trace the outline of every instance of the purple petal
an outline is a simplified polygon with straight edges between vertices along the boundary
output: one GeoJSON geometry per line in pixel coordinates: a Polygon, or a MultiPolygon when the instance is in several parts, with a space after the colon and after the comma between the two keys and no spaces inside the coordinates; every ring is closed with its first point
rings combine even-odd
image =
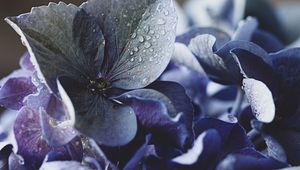
{"type": "Polygon", "coordinates": [[[203,98],[206,96],[206,87],[208,82],[208,78],[204,75],[200,73],[190,70],[186,67],[184,66],[178,65],[175,67],[165,72],[161,75],[161,80],[166,81],[171,81],[176,82],[183,86],[185,88],[186,92],[186,93],[193,102],[199,106],[201,106],[203,98]]]}
{"type": "Polygon", "coordinates": [[[17,141],[18,149],[18,153],[24,158],[26,167],[35,169],[39,167],[44,159],[44,158],[50,151],[59,152],[63,153],[65,155],[66,159],[70,159],[81,160],[82,156],[82,147],[81,143],[80,138],[75,138],[68,144],[64,146],[60,147],[53,147],[49,146],[45,140],[43,139],[42,132],[39,119],[39,114],[27,107],[23,107],[19,112],[19,114],[15,122],[14,129],[15,136],[17,141]]]}
{"type": "Polygon", "coordinates": [[[280,145],[282,146],[286,153],[288,162],[289,163],[292,165],[300,165],[300,146],[299,148],[300,136],[299,131],[297,131],[293,129],[287,129],[279,124],[275,124],[275,123],[272,125],[264,126],[264,131],[269,135],[270,135],[277,140],[280,145]]]}
{"type": "Polygon", "coordinates": [[[275,52],[282,50],[284,47],[284,46],[280,40],[272,34],[268,32],[261,30],[260,31],[259,29],[255,31],[252,37],[251,41],[258,45],[268,52],[268,53],[275,52]]]}
{"type": "Polygon", "coordinates": [[[250,41],[254,32],[256,29],[258,25],[258,23],[256,19],[252,17],[248,17],[244,20],[240,21],[240,22],[237,29],[233,35],[232,40],[237,40],[250,41]]]}
{"type": "Polygon", "coordinates": [[[40,169],[41,170],[63,170],[67,169],[86,170],[92,170],[92,168],[90,168],[87,166],[83,165],[79,162],[73,161],[56,161],[52,162],[47,162],[43,163],[43,164],[40,169]]]}
{"type": "Polygon", "coordinates": [[[0,93],[0,104],[7,108],[18,110],[19,109],[23,106],[23,102],[24,98],[30,94],[34,93],[36,92],[36,88],[32,82],[30,78],[21,77],[19,78],[12,78],[6,81],[2,88],[1,86],[0,93]]]}
{"type": "Polygon", "coordinates": [[[137,168],[141,160],[144,156],[146,152],[148,144],[149,144],[151,137],[151,135],[147,135],[145,141],[145,142],[135,153],[128,163],[125,165],[124,170],[131,170],[137,168]]]}
{"type": "Polygon", "coordinates": [[[173,166],[178,168],[193,169],[211,169],[215,166],[215,162],[217,158],[218,153],[221,148],[221,139],[217,131],[212,129],[209,129],[200,134],[195,141],[194,145],[188,152],[181,155],[172,159],[173,166]]]}
{"type": "Polygon", "coordinates": [[[216,41],[215,48],[218,49],[222,47],[225,44],[231,40],[230,36],[226,33],[216,28],[210,27],[196,27],[198,28],[194,28],[183,34],[176,37],[176,42],[179,42],[185,44],[187,47],[192,39],[199,35],[208,34],[210,34],[216,37],[216,41]]]}
{"type": "Polygon", "coordinates": [[[194,114],[193,106],[191,102],[191,100],[186,93],[186,90],[179,84],[173,82],[163,81],[155,81],[155,82],[151,84],[146,88],[150,88],[162,93],[170,99],[177,112],[182,114],[182,118],[184,123],[185,123],[187,128],[191,130],[192,126],[193,118],[193,112],[194,114]]]}
{"type": "Polygon", "coordinates": [[[26,168],[24,164],[24,160],[21,156],[16,154],[12,152],[9,157],[9,170],[26,170],[26,168]]]}
{"type": "Polygon", "coordinates": [[[20,65],[22,69],[30,71],[34,72],[33,71],[35,70],[34,66],[31,61],[30,59],[30,55],[27,51],[21,58],[19,64],[20,65]]]}
{"type": "Polygon", "coordinates": [[[5,169],[5,170],[9,168],[9,157],[12,152],[13,152],[12,150],[13,146],[11,145],[8,145],[4,146],[2,149],[1,147],[0,154],[0,167],[1,169],[5,169]]]}
{"type": "Polygon", "coordinates": [[[39,82],[38,92],[34,94],[28,96],[26,100],[26,106],[30,108],[36,112],[39,112],[40,107],[41,107],[46,110],[47,113],[52,117],[56,119],[61,121],[66,119],[65,116],[66,112],[63,105],[62,101],[58,98],[52,93],[49,90],[44,84],[40,83],[39,82]]]}
{"type": "Polygon", "coordinates": [[[236,49],[232,51],[236,56],[238,60],[237,61],[239,64],[241,71],[249,78],[253,78],[259,80],[263,82],[269,87],[272,92],[273,95],[276,96],[278,95],[279,81],[278,77],[275,74],[272,68],[264,59],[270,56],[258,56],[252,52],[255,51],[255,48],[250,51],[240,49],[236,49]]]}
{"type": "Polygon", "coordinates": [[[49,116],[45,110],[44,109],[40,109],[40,115],[39,113],[40,119],[41,129],[43,134],[43,138],[46,142],[47,140],[48,145],[53,146],[61,146],[66,144],[70,142],[74,137],[78,135],[74,128],[73,129],[73,124],[70,120],[66,120],[62,122],[60,122],[57,120],[49,116]]]}
{"type": "Polygon", "coordinates": [[[246,135],[245,131],[239,124],[235,123],[230,123],[224,122],[220,120],[211,118],[205,118],[196,123],[194,127],[195,133],[197,135],[201,134],[202,132],[208,129],[214,129],[218,131],[221,137],[222,146],[222,150],[219,152],[224,155],[225,155],[234,151],[247,147],[251,147],[253,146],[252,144],[246,135]]]}
{"type": "Polygon", "coordinates": [[[248,148],[243,150],[242,150],[238,153],[229,155],[221,162],[219,164],[217,168],[219,170],[227,170],[228,168],[235,169],[251,170],[253,169],[257,170],[274,169],[280,169],[288,166],[287,165],[287,164],[279,162],[274,159],[265,157],[253,149],[248,148]]]}
{"type": "Polygon", "coordinates": [[[144,99],[140,99],[132,97],[130,100],[130,105],[134,110],[141,125],[142,129],[143,129],[149,132],[153,135],[153,138],[157,143],[182,149],[186,148],[190,141],[189,137],[189,133],[187,129],[183,124],[173,121],[169,116],[166,108],[161,102],[157,101],[144,99]]]}

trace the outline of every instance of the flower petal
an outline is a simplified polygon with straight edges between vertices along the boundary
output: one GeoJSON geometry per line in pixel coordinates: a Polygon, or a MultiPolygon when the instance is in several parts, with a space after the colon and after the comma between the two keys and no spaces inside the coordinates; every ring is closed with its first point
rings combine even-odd
{"type": "Polygon", "coordinates": [[[277,37],[270,33],[266,31],[260,30],[259,29],[255,31],[251,39],[251,41],[258,45],[268,52],[268,53],[275,52],[282,50],[284,47],[284,46],[280,40],[277,37]]]}
{"type": "Polygon", "coordinates": [[[39,114],[40,118],[41,130],[43,134],[43,138],[46,142],[47,140],[48,145],[53,146],[61,146],[66,144],[70,142],[74,137],[78,135],[74,128],[72,123],[70,120],[66,120],[62,122],[60,122],[57,120],[49,116],[45,110],[41,108],[40,109],[39,114]]]}
{"type": "Polygon", "coordinates": [[[90,168],[81,164],[80,162],[72,161],[54,161],[52,162],[47,162],[43,163],[43,164],[40,169],[41,170],[54,170],[52,169],[59,170],[71,169],[82,170],[92,170],[92,168],[90,168]]]}
{"type": "Polygon", "coordinates": [[[36,88],[33,83],[32,84],[31,78],[21,77],[19,78],[12,78],[8,79],[0,90],[0,105],[4,106],[4,107],[16,110],[20,109],[24,104],[23,102],[24,98],[30,94],[34,93],[36,92],[36,88]]]}
{"type": "Polygon", "coordinates": [[[101,54],[97,53],[98,49],[102,50],[101,46],[103,39],[100,28],[94,19],[90,17],[82,10],[74,5],[67,5],[61,1],[59,4],[51,3],[47,6],[44,6],[33,8],[31,12],[15,17],[6,18],[6,20],[16,31],[22,38],[32,58],[33,63],[38,72],[40,77],[44,77],[47,84],[54,93],[57,93],[56,78],[61,75],[69,76],[82,81],[83,77],[88,77],[93,76],[97,73],[93,66],[97,58],[101,58],[101,54]]]}
{"type": "MultiPolygon", "coordinates": [[[[69,115],[75,116],[75,128],[82,133],[94,139],[99,143],[105,145],[113,146],[117,146],[126,144],[131,141],[134,137],[137,130],[136,117],[131,107],[125,105],[121,105],[108,99],[103,96],[88,90],[80,85],[75,81],[68,78],[62,77],[58,83],[59,91],[68,109],[69,115]]],[[[72,122],[73,118],[70,118],[72,122]]]]}
{"type": "Polygon", "coordinates": [[[249,103],[250,103],[251,107],[252,110],[258,120],[265,123],[269,123],[274,120],[275,114],[275,106],[272,95],[271,91],[268,88],[263,82],[254,79],[248,78],[247,79],[243,79],[243,87],[242,87],[244,90],[249,103]]]}
{"type": "Polygon", "coordinates": [[[29,108],[24,107],[20,110],[15,122],[14,129],[15,136],[17,141],[18,149],[18,153],[24,158],[26,167],[35,169],[39,167],[47,154],[51,151],[58,152],[62,153],[66,159],[72,160],[73,159],[77,160],[81,160],[82,156],[82,147],[81,143],[80,138],[75,138],[68,144],[64,146],[58,147],[53,147],[49,146],[42,136],[41,128],[39,118],[39,113],[35,112],[29,108]]]}
{"type": "Polygon", "coordinates": [[[182,43],[188,46],[191,40],[192,39],[199,35],[208,34],[213,35],[216,39],[215,45],[216,49],[218,49],[231,40],[230,36],[226,33],[219,29],[212,27],[197,27],[191,29],[187,32],[183,34],[176,37],[176,42],[182,43]]]}
{"type": "Polygon", "coordinates": [[[132,36],[124,48],[119,58],[112,67],[109,67],[110,73],[107,75],[112,82],[112,86],[125,89],[134,89],[144,87],[156,80],[167,66],[171,58],[171,56],[174,50],[174,44],[176,31],[177,17],[172,0],[156,0],[150,5],[142,16],[139,24],[132,34],[132,36]]]}
{"type": "Polygon", "coordinates": [[[253,149],[248,148],[243,150],[240,153],[228,155],[223,161],[221,161],[217,167],[217,170],[227,170],[228,168],[235,169],[243,169],[247,170],[254,169],[260,170],[269,169],[279,169],[283,168],[287,166],[287,164],[282,163],[271,158],[267,158],[262,155],[253,149]]]}

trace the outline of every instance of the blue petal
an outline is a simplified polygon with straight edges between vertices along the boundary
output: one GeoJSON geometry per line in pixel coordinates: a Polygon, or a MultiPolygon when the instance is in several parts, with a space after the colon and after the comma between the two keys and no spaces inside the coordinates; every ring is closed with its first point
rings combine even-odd
{"type": "Polygon", "coordinates": [[[34,93],[36,92],[36,88],[33,83],[32,84],[31,78],[21,77],[19,78],[12,78],[8,79],[0,90],[0,105],[4,106],[4,107],[16,110],[20,109],[24,104],[23,102],[24,98],[30,94],[34,93]]]}
{"type": "Polygon", "coordinates": [[[220,163],[217,168],[221,170],[225,170],[229,168],[236,169],[250,170],[255,169],[259,170],[272,169],[278,169],[282,168],[287,167],[287,164],[279,162],[274,159],[265,157],[253,149],[247,148],[243,150],[242,150],[238,153],[229,155],[221,162],[220,163]]]}
{"type": "Polygon", "coordinates": [[[25,162],[25,166],[30,169],[34,169],[38,168],[41,164],[45,156],[51,151],[57,152],[61,152],[69,160],[73,159],[77,160],[81,160],[82,156],[82,147],[81,143],[80,138],[75,138],[68,144],[64,146],[58,147],[53,147],[49,146],[42,136],[41,128],[39,118],[39,113],[35,112],[29,108],[23,107],[19,112],[18,116],[15,122],[14,129],[15,136],[17,141],[18,149],[18,153],[24,158],[25,162]]]}

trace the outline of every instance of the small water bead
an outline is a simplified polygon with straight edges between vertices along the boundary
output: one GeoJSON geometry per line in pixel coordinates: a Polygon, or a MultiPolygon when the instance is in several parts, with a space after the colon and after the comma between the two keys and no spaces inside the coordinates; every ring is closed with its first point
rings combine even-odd
{"type": "Polygon", "coordinates": [[[150,40],[152,37],[148,35],[146,36],[145,37],[146,40],[150,40]]]}
{"type": "Polygon", "coordinates": [[[130,61],[133,62],[134,62],[134,58],[131,58],[130,61]]]}
{"type": "Polygon", "coordinates": [[[143,83],[144,85],[148,83],[149,79],[148,81],[148,78],[144,78],[142,81],[142,85],[143,83]]]}
{"type": "Polygon", "coordinates": [[[164,15],[167,16],[169,15],[169,11],[165,10],[167,11],[164,11],[164,15]]]}
{"type": "Polygon", "coordinates": [[[131,37],[132,39],[136,38],[137,34],[134,32],[131,37]]]}
{"type": "Polygon", "coordinates": [[[130,51],[130,55],[133,55],[135,53],[132,51],[130,51]]]}
{"type": "Polygon", "coordinates": [[[165,24],[165,20],[161,18],[157,20],[157,24],[161,25],[165,24]]]}
{"type": "Polygon", "coordinates": [[[163,35],[167,34],[165,33],[167,32],[163,29],[159,31],[161,32],[160,33],[163,35]]]}
{"type": "Polygon", "coordinates": [[[139,36],[138,38],[139,42],[142,42],[140,43],[144,42],[144,37],[143,36],[139,36]]]}
{"type": "Polygon", "coordinates": [[[144,48],[150,48],[151,46],[152,45],[148,42],[145,42],[144,46],[146,47],[144,48]]]}
{"type": "Polygon", "coordinates": [[[144,26],[144,29],[145,33],[148,33],[150,29],[149,26],[144,26]]]}
{"type": "Polygon", "coordinates": [[[142,57],[139,57],[138,60],[138,62],[142,62],[143,61],[142,57]]]}
{"type": "Polygon", "coordinates": [[[150,30],[150,32],[149,33],[153,35],[155,33],[154,30],[150,30]]]}
{"type": "Polygon", "coordinates": [[[153,61],[153,57],[150,57],[149,60],[151,63],[153,61]]]}
{"type": "Polygon", "coordinates": [[[155,51],[151,48],[148,50],[151,52],[155,51]]]}
{"type": "Polygon", "coordinates": [[[134,52],[138,52],[139,51],[138,47],[134,47],[133,50],[134,52]]]}

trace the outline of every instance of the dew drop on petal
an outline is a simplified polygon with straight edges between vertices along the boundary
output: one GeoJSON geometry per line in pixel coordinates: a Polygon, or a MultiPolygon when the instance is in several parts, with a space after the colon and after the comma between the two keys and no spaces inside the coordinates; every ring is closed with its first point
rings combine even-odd
{"type": "Polygon", "coordinates": [[[146,47],[144,48],[150,48],[151,46],[152,45],[148,42],[145,42],[144,46],[146,47]]]}
{"type": "Polygon", "coordinates": [[[134,47],[133,50],[134,52],[138,52],[139,51],[138,47],[134,47]]]}
{"type": "Polygon", "coordinates": [[[131,37],[133,39],[138,35],[134,32],[131,37]]]}
{"type": "Polygon", "coordinates": [[[139,42],[142,42],[140,43],[144,42],[144,37],[143,36],[139,36],[138,38],[139,42]]]}

